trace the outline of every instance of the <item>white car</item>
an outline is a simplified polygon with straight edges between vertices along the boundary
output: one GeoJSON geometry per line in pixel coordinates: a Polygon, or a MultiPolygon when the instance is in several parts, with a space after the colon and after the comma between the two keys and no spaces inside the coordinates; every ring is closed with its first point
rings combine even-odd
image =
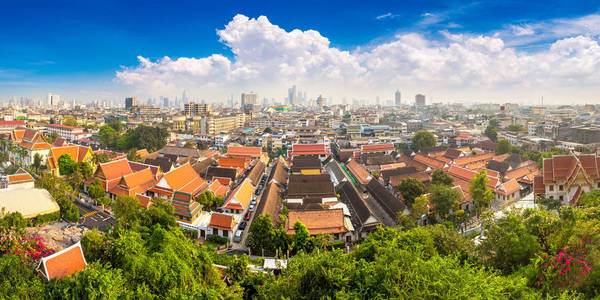
{"type": "Polygon", "coordinates": [[[253,204],[252,203],[249,207],[249,211],[254,211],[255,205],[253,204]]]}
{"type": "Polygon", "coordinates": [[[237,230],[234,235],[233,241],[236,242],[241,242],[241,238],[243,233],[243,230],[237,230]]]}

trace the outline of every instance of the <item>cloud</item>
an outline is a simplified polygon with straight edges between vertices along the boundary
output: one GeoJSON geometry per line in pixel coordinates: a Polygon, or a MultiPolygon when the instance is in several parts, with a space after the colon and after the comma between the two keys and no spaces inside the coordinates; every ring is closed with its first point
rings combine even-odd
{"type": "Polygon", "coordinates": [[[514,35],[519,36],[531,35],[535,33],[535,32],[531,27],[530,25],[521,26],[519,25],[511,25],[510,27],[513,32],[514,35]]]}
{"type": "MultiPolygon", "coordinates": [[[[539,51],[532,53],[509,46],[503,35],[497,32],[490,35],[452,34],[443,30],[441,40],[431,40],[418,33],[397,34],[393,39],[365,50],[344,51],[331,46],[330,41],[315,30],[297,30],[287,31],[272,23],[264,15],[255,19],[238,14],[222,29],[217,31],[218,39],[235,54],[231,59],[219,54],[198,58],[163,58],[153,61],[140,56],[138,65],[124,68],[116,73],[116,81],[133,88],[141,95],[179,95],[184,88],[197,98],[222,100],[232,93],[253,90],[267,97],[283,98],[289,86],[295,84],[310,93],[327,95],[338,100],[342,98],[373,98],[377,95],[390,94],[399,87],[405,95],[419,92],[438,95],[436,99],[460,100],[537,99],[543,94],[548,102],[564,103],[564,97],[582,102],[597,97],[593,92],[600,83],[600,45],[594,36],[576,35],[555,40],[539,51]]],[[[521,29],[513,28],[527,37],[527,30],[537,30],[521,24],[521,29]]]]}
{"type": "Polygon", "coordinates": [[[387,12],[389,13],[386,13],[382,15],[376,16],[376,19],[380,20],[383,19],[392,18],[395,16],[391,14],[393,13],[387,12]]]}

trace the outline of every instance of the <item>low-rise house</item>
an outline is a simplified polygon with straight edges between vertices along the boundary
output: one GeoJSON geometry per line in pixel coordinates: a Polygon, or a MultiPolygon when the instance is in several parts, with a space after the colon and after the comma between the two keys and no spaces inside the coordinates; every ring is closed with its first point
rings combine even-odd
{"type": "Polygon", "coordinates": [[[42,134],[37,130],[26,128],[19,128],[12,130],[9,136],[9,141],[13,146],[8,146],[3,150],[9,152],[9,158],[13,161],[21,162],[23,165],[29,166],[34,163],[34,158],[36,154],[40,157],[42,165],[46,163],[50,150],[52,146],[46,142],[42,134]]]}
{"type": "Polygon", "coordinates": [[[356,161],[352,159],[350,159],[346,164],[347,169],[348,169],[359,185],[366,186],[373,177],[371,175],[365,168],[356,161]]]}
{"type": "Polygon", "coordinates": [[[227,238],[230,240],[233,238],[235,230],[238,224],[237,224],[236,220],[232,214],[213,212],[210,218],[210,222],[208,225],[209,229],[209,233],[223,237],[227,238]]]}
{"type": "Polygon", "coordinates": [[[59,167],[59,158],[64,155],[70,156],[73,161],[77,163],[80,162],[85,162],[89,163],[92,168],[95,169],[95,163],[93,160],[93,153],[91,148],[83,146],[77,145],[67,145],[69,146],[55,147],[51,147],[49,155],[47,161],[47,166],[51,173],[57,176],[60,176],[59,167]]]}
{"type": "Polygon", "coordinates": [[[311,236],[322,234],[326,234],[332,236],[333,240],[338,241],[345,241],[351,239],[352,235],[346,227],[344,223],[344,214],[342,209],[325,209],[323,210],[319,210],[289,211],[288,214],[285,225],[286,233],[291,235],[295,235],[294,226],[296,222],[300,222],[306,226],[311,236]]]}
{"type": "Polygon", "coordinates": [[[600,188],[600,157],[594,154],[586,154],[578,155],[570,154],[568,155],[556,155],[551,158],[544,159],[542,174],[534,177],[534,192],[537,197],[543,197],[558,200],[564,205],[578,205],[581,194],[591,190],[600,188]]]}
{"type": "Polygon", "coordinates": [[[246,212],[249,206],[255,188],[252,184],[249,179],[245,179],[240,185],[233,190],[223,204],[222,208],[225,212],[233,214],[242,214],[246,212]]]}
{"type": "Polygon", "coordinates": [[[87,264],[79,241],[71,246],[41,259],[36,269],[41,277],[49,281],[55,279],[61,279],[83,270],[87,264]]]}
{"type": "Polygon", "coordinates": [[[344,180],[337,186],[337,191],[340,195],[340,201],[346,205],[349,211],[351,224],[352,224],[354,235],[349,241],[347,237],[345,242],[355,241],[361,238],[366,238],[368,234],[376,230],[377,226],[383,225],[381,221],[372,210],[365,202],[360,193],[356,189],[353,184],[346,180],[344,180]]]}
{"type": "Polygon", "coordinates": [[[300,205],[304,204],[305,200],[309,200],[314,203],[314,199],[323,204],[330,202],[338,202],[334,187],[329,174],[321,174],[319,175],[290,175],[288,180],[287,189],[287,205],[291,204],[300,205]]]}
{"type": "Polygon", "coordinates": [[[326,160],[331,154],[330,150],[328,148],[325,144],[293,144],[291,150],[288,150],[288,158],[292,159],[296,156],[310,156],[319,158],[322,162],[326,160]]]}

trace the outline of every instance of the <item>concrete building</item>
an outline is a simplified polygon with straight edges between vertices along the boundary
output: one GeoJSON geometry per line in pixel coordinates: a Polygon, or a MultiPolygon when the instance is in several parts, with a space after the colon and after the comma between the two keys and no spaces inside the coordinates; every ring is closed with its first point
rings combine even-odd
{"type": "Polygon", "coordinates": [[[133,97],[129,97],[125,99],[125,107],[126,109],[130,109],[136,106],[137,106],[137,98],[133,97]]]}
{"type": "Polygon", "coordinates": [[[426,102],[425,95],[421,94],[417,94],[415,97],[415,106],[425,106],[426,104],[426,102]]]}
{"type": "Polygon", "coordinates": [[[399,90],[398,89],[395,93],[395,100],[394,105],[396,106],[400,106],[401,104],[401,94],[399,90]]]}
{"type": "Polygon", "coordinates": [[[187,116],[198,116],[207,115],[211,113],[212,112],[212,108],[211,104],[190,102],[191,103],[188,103],[184,104],[185,114],[187,116]]]}
{"type": "Polygon", "coordinates": [[[234,114],[236,115],[220,116],[211,116],[207,118],[207,134],[214,135],[218,134],[222,132],[229,132],[239,128],[243,127],[245,120],[245,114],[234,114]]]}

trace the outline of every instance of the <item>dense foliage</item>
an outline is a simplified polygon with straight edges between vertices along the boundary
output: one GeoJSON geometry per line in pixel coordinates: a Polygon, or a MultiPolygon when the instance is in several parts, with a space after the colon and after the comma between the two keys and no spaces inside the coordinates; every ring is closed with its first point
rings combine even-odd
{"type": "Polygon", "coordinates": [[[411,146],[413,150],[418,150],[422,148],[434,147],[436,144],[436,139],[434,135],[430,132],[426,130],[419,130],[413,135],[411,143],[411,146]]]}

